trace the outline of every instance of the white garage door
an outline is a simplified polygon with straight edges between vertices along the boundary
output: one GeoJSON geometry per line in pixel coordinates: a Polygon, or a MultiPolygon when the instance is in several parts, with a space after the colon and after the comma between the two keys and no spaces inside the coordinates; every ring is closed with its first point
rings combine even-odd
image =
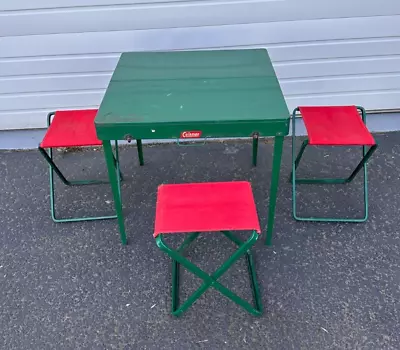
{"type": "Polygon", "coordinates": [[[290,109],[299,104],[358,104],[370,109],[391,109],[400,107],[400,0],[388,0],[381,2],[369,0],[358,1],[262,0],[87,0],[15,0],[0,2],[0,129],[44,128],[47,111],[58,109],[93,108],[99,105],[113,70],[121,52],[139,50],[169,50],[244,47],[268,47],[290,109]]]}

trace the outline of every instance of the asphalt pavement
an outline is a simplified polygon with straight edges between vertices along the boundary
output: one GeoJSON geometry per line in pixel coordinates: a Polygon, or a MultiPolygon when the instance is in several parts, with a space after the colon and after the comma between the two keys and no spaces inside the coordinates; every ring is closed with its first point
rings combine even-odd
{"type": "MultiPolygon", "coordinates": [[[[375,135],[380,145],[369,166],[370,218],[364,224],[305,223],[293,221],[291,210],[291,186],[288,181],[291,163],[290,139],[285,140],[273,246],[267,248],[261,238],[253,249],[264,306],[263,317],[253,317],[215,290],[210,290],[178,319],[170,315],[170,293],[171,265],[169,259],[158,249],[152,236],[157,186],[162,183],[247,180],[252,183],[262,228],[266,227],[273,145],[269,139],[260,143],[258,167],[251,167],[251,142],[209,142],[205,146],[180,147],[174,144],[149,145],[144,148],[145,166],[139,167],[135,147],[121,148],[121,166],[125,176],[122,192],[129,245],[120,245],[116,220],[62,224],[54,224],[50,217],[47,167],[37,151],[0,151],[0,349],[36,350],[57,349],[292,349],[400,349],[400,156],[400,132],[375,135]]],[[[305,215],[361,215],[363,209],[362,176],[349,185],[314,186],[299,186],[299,211],[305,215]]],[[[108,185],[67,188],[57,180],[57,211],[60,216],[109,214],[114,212],[112,195],[108,185]]],[[[361,151],[357,149],[324,149],[308,149],[299,170],[299,175],[345,176],[359,160],[361,151]]],[[[101,148],[80,151],[59,151],[56,160],[70,178],[108,178],[101,148]]],[[[235,250],[231,243],[219,234],[205,233],[188,252],[190,259],[211,273],[235,250]]],[[[245,260],[243,258],[221,278],[221,282],[249,300],[251,296],[245,260]]],[[[198,287],[202,281],[185,271],[182,280],[182,299],[198,287]]]]}

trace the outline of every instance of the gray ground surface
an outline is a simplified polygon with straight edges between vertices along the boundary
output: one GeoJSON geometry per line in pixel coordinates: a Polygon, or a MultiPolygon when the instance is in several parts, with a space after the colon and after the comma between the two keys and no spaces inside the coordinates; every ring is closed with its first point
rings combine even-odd
{"type": "MultiPolygon", "coordinates": [[[[56,225],[50,220],[47,169],[37,151],[0,153],[0,349],[323,349],[400,349],[400,249],[399,232],[400,180],[400,133],[377,135],[380,147],[370,164],[370,220],[364,224],[324,224],[295,222],[291,216],[291,188],[287,180],[290,170],[290,142],[286,139],[277,210],[275,238],[272,247],[265,247],[260,240],[254,249],[264,305],[264,315],[259,318],[251,316],[215,291],[210,290],[178,320],[170,316],[170,261],[156,246],[152,234],[157,186],[162,183],[247,179],[252,182],[262,226],[266,227],[273,145],[263,142],[260,147],[258,168],[251,168],[251,145],[247,143],[213,143],[203,147],[178,147],[174,145],[146,146],[145,151],[146,166],[139,168],[135,148],[124,148],[121,152],[121,162],[126,179],[122,187],[129,246],[120,245],[116,220],[56,225]]],[[[299,194],[300,212],[305,213],[342,214],[346,212],[357,215],[362,209],[361,177],[350,185],[325,187],[302,185],[299,194]]],[[[58,183],[58,207],[61,214],[99,214],[113,212],[111,192],[107,185],[70,189],[58,183]]],[[[309,149],[299,170],[303,174],[339,175],[351,172],[351,167],[359,158],[360,151],[340,149],[327,156],[319,150],[309,149]]],[[[204,234],[189,252],[189,257],[211,273],[233,251],[232,245],[220,235],[204,234]]],[[[57,158],[65,172],[75,178],[106,177],[103,155],[98,151],[87,151],[61,154],[57,158]]],[[[243,259],[223,277],[222,282],[244,296],[250,298],[246,267],[243,259]]],[[[201,281],[186,272],[183,276],[183,296],[194,290],[201,281]]]]}

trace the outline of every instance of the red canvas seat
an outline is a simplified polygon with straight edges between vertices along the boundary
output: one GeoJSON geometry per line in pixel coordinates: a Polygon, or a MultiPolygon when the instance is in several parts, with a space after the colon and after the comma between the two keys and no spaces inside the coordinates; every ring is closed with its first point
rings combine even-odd
{"type": "Polygon", "coordinates": [[[375,145],[375,141],[373,137],[362,120],[355,106],[331,106],[315,107],[299,107],[299,109],[307,130],[310,145],[330,146],[341,145],[345,146],[368,145],[375,145]]]}
{"type": "Polygon", "coordinates": [[[97,113],[97,109],[90,109],[92,110],[61,111],[57,111],[40,145],[43,148],[63,147],[94,146],[101,145],[102,143],[97,137],[94,122],[97,113]]]}
{"type": "Polygon", "coordinates": [[[232,230],[254,230],[259,233],[261,232],[251,186],[249,182],[216,182],[214,183],[202,183],[180,184],[163,185],[159,186],[158,191],[154,237],[160,234],[169,233],[179,233],[200,232],[232,230]]]}

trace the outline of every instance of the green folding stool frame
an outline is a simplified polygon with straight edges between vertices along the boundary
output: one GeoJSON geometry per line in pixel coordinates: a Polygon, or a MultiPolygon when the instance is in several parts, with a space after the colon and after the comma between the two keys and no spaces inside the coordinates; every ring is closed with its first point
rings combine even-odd
{"type": "Polygon", "coordinates": [[[262,303],[253,260],[250,250],[260,236],[260,228],[250,184],[246,182],[216,182],[212,183],[161,185],[158,190],[156,215],[154,236],[158,247],[172,258],[172,314],[177,317],[184,312],[199,298],[205,293],[208,288],[212,287],[254,315],[262,315],[262,303]],[[203,232],[221,232],[239,248],[214,272],[210,275],[188,260],[184,255],[185,249],[203,232]],[[218,280],[238,259],[246,255],[255,307],[220,283],[218,280]],[[179,298],[179,274],[180,264],[203,281],[202,285],[180,305],[179,298]],[[173,233],[190,233],[178,249],[172,249],[166,245],[163,238],[173,233]],[[231,230],[244,230],[252,231],[250,238],[244,242],[233,234],[231,230]]]}
{"type": "MultiPolygon", "coordinates": [[[[252,138],[252,164],[253,166],[257,166],[258,147],[259,143],[259,134],[257,133],[253,133],[252,138]]],[[[206,144],[206,139],[208,138],[203,138],[203,142],[193,142],[194,141],[198,141],[198,139],[190,138],[185,138],[182,142],[182,140],[178,138],[176,142],[178,146],[186,147],[187,146],[202,146],[206,144]],[[188,142],[192,142],[192,143],[186,143],[188,142]]],[[[140,145],[138,144],[139,157],[140,161],[140,165],[143,165],[143,154],[141,140],[137,140],[140,141],[140,145]]]]}
{"type": "MultiPolygon", "coordinates": [[[[48,130],[38,148],[39,151],[43,156],[49,165],[50,191],[50,204],[51,216],[54,222],[60,223],[67,222],[75,222],[96,220],[109,219],[113,219],[117,217],[116,215],[87,217],[67,218],[57,218],[55,206],[54,172],[66,186],[76,186],[100,184],[105,184],[109,181],[95,180],[85,180],[71,181],[66,178],[61,171],[53,161],[53,148],[91,146],[100,146],[103,144],[97,138],[93,121],[98,110],[76,110],[74,111],[60,111],[49,113],[47,119],[48,130]]],[[[120,183],[123,179],[119,164],[118,144],[115,140],[115,149],[114,164],[116,169],[119,174],[118,181],[118,187],[120,191],[120,183]]]]}
{"type": "Polygon", "coordinates": [[[340,222],[365,222],[368,217],[368,189],[367,162],[378,146],[366,126],[366,114],[364,108],[353,106],[323,106],[321,107],[297,107],[292,114],[292,170],[290,178],[292,182],[292,195],[293,215],[294,219],[301,221],[340,222]],[[360,218],[340,218],[306,217],[297,215],[296,200],[296,184],[347,184],[351,182],[363,168],[364,176],[364,215],[360,218]],[[296,178],[296,171],[299,165],[305,150],[308,145],[313,146],[362,146],[362,159],[348,178],[332,178],[318,179],[296,178]],[[296,158],[296,149],[295,145],[296,137],[295,120],[297,111],[300,112],[307,130],[308,138],[304,140],[296,158]]]}

